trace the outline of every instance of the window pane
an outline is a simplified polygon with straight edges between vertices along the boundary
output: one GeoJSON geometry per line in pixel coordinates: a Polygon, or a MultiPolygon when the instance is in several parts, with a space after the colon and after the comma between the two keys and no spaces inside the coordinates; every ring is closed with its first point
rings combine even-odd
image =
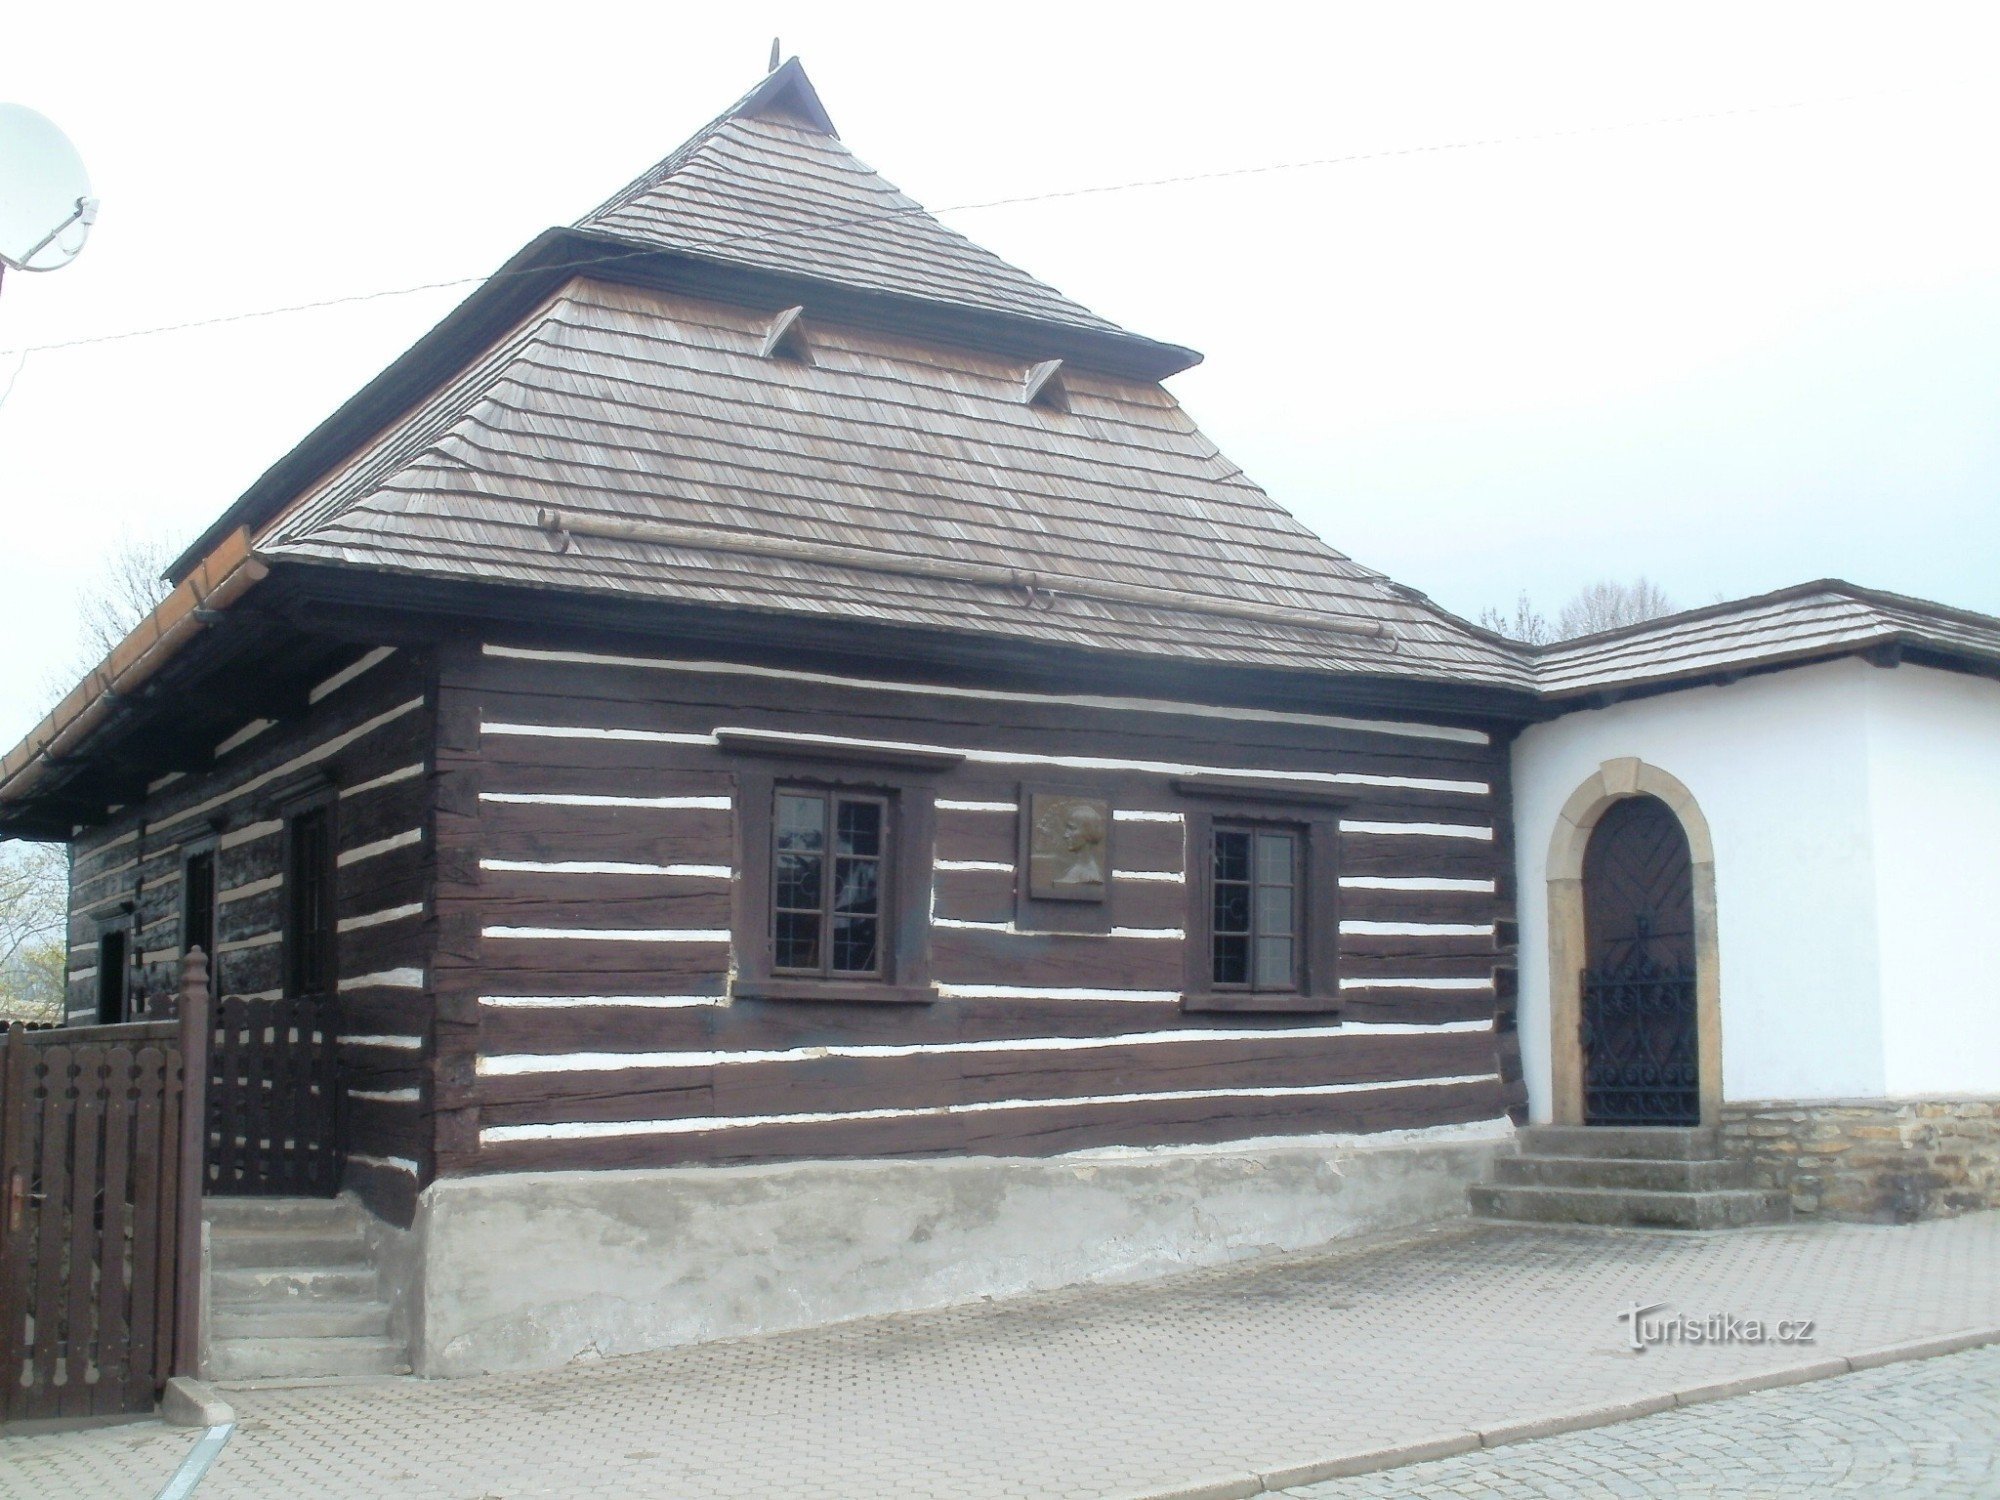
{"type": "Polygon", "coordinates": [[[1218,933],[1242,933],[1249,931],[1250,887],[1242,885],[1218,885],[1215,892],[1213,929],[1218,933]]]}
{"type": "Polygon", "coordinates": [[[775,906],[780,909],[816,911],[820,904],[823,857],[815,854],[781,853],[777,858],[775,906]]]}
{"type": "Polygon", "coordinates": [[[1257,837],[1257,880],[1265,884],[1290,884],[1293,877],[1293,836],[1286,834],[1260,833],[1257,837]]]}
{"type": "Polygon", "coordinates": [[[824,849],[825,829],[824,798],[783,792],[777,799],[776,846],[779,851],[792,850],[816,853],[824,849]]]}
{"type": "Polygon", "coordinates": [[[1213,979],[1217,985],[1243,985],[1249,983],[1249,939],[1245,936],[1218,935],[1213,940],[1213,979]]]}
{"type": "Polygon", "coordinates": [[[807,969],[817,971],[820,967],[820,942],[821,918],[817,912],[780,912],[776,918],[773,962],[776,967],[784,969],[807,969]]]}
{"type": "Polygon", "coordinates": [[[874,796],[851,796],[806,790],[780,790],[774,799],[772,835],[772,968],[796,974],[879,976],[889,969],[883,950],[889,935],[882,929],[882,893],[888,878],[888,802],[874,796]]]}
{"type": "Polygon", "coordinates": [[[843,801],[838,804],[838,852],[842,854],[873,857],[880,854],[882,807],[879,803],[859,801],[843,801]]]}
{"type": "Polygon", "coordinates": [[[874,917],[837,916],[833,925],[833,950],[831,970],[838,973],[873,973],[877,968],[877,949],[878,919],[874,917]]]}
{"type": "Polygon", "coordinates": [[[1247,832],[1220,830],[1214,834],[1214,878],[1218,881],[1243,881],[1249,879],[1249,837],[1247,832]]]}
{"type": "Polygon", "coordinates": [[[834,906],[836,912],[874,914],[879,911],[879,864],[875,860],[843,859],[836,862],[836,886],[834,906]]]}
{"type": "Polygon", "coordinates": [[[1257,894],[1258,930],[1260,934],[1283,936],[1293,932],[1294,890],[1289,887],[1275,887],[1261,886],[1257,894]]]}
{"type": "Polygon", "coordinates": [[[781,788],[774,797],[772,966],[774,970],[826,976],[882,976],[888,968],[883,949],[889,935],[883,929],[889,806],[882,798],[781,788]]]}
{"type": "Polygon", "coordinates": [[[1290,988],[1293,984],[1292,962],[1293,944],[1289,937],[1266,937],[1257,939],[1257,984],[1259,988],[1272,989],[1290,988]]]}

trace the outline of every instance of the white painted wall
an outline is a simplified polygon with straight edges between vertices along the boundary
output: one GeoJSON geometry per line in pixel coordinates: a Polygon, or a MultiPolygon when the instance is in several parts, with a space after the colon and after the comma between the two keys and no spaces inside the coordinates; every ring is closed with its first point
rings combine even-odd
{"type": "Polygon", "coordinates": [[[2000,682],[1906,665],[1866,679],[1873,843],[1875,855],[1886,1090],[1890,1095],[2000,1093],[2000,771],[2000,682]]]}
{"type": "Polygon", "coordinates": [[[1715,848],[1725,1099],[1867,1096],[1881,1094],[1884,1082],[1871,818],[1868,809],[1867,677],[1882,672],[1852,659],[1575,712],[1523,732],[1513,751],[1521,941],[1521,1038],[1534,1118],[1549,1118],[1550,1094],[1547,856],[1558,813],[1573,791],[1607,760],[1633,755],[1681,780],[1705,812],[1715,848]]]}
{"type": "Polygon", "coordinates": [[[1573,791],[1607,760],[1634,755],[1685,783],[1708,819],[1716,860],[1725,1100],[1797,1099],[2000,1093],[2000,781],[2000,682],[1914,666],[1881,669],[1850,659],[1576,712],[1524,732],[1513,749],[1521,943],[1521,1038],[1534,1118],[1550,1117],[1547,854],[1559,811],[1573,791]]]}

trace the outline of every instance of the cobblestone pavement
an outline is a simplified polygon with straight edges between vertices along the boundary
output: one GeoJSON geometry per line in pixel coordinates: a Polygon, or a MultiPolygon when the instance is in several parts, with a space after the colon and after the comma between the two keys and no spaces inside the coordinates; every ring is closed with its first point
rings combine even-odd
{"type": "Polygon", "coordinates": [[[1989,1347],[1681,1409],[1607,1427],[1463,1455],[1368,1476],[1280,1492],[1297,1500],[1462,1500],[1553,1500],[1557,1497],[1674,1497],[1678,1500],[1816,1500],[1822,1496],[1979,1497],[2000,1496],[2000,1349],[1989,1347]]]}
{"type": "MultiPolygon", "coordinates": [[[[1964,1329],[2000,1326],[2000,1212],[1908,1227],[1818,1226],[1701,1235],[1466,1224],[1124,1286],[1086,1288],[613,1360],[548,1373],[232,1393],[241,1426],[200,1488],[199,1500],[314,1493],[424,1497],[634,1496],[709,1497],[1103,1497],[1273,1471],[1343,1453],[1605,1405],[1964,1329]],[[1683,1344],[1632,1353],[1616,1313],[1656,1301],[1681,1314],[1817,1319],[1812,1346],[1683,1344]]],[[[154,1495],[194,1436],[147,1423],[0,1443],[0,1497],[154,1495]]]]}

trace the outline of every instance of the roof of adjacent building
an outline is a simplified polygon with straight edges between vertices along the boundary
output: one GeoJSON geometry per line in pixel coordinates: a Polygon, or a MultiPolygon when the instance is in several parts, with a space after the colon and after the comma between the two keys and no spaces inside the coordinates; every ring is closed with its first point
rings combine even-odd
{"type": "Polygon", "coordinates": [[[1130,348],[1196,357],[1127,333],[941,225],[847,150],[794,60],[577,226],[594,244],[630,247],[560,286],[468,363],[434,371],[429,391],[254,524],[258,556],[461,580],[990,635],[1109,651],[1514,689],[1529,685],[1517,653],[1327,545],[1222,456],[1157,381],[1118,367],[1130,348]],[[655,250],[702,275],[637,274],[655,250]],[[850,316],[857,296],[910,318],[850,316]],[[799,312],[770,296],[775,275],[799,312]]]}
{"type": "Polygon", "coordinates": [[[1751,598],[1708,606],[1531,650],[1535,684],[1550,698],[1663,689],[1838,656],[1872,654],[1884,662],[1907,659],[1991,673],[2000,672],[2000,618],[1834,580],[1819,580],[1751,598]]]}

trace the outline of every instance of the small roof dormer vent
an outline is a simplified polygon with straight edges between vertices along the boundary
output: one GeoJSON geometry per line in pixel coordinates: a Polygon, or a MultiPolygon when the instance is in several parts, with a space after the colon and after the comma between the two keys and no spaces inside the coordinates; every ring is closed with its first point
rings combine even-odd
{"type": "Polygon", "coordinates": [[[762,357],[769,359],[784,359],[807,364],[813,363],[810,346],[805,336],[802,320],[804,306],[793,306],[778,313],[767,328],[760,352],[762,357]]]}
{"type": "Polygon", "coordinates": [[[1071,408],[1067,391],[1061,374],[1063,362],[1060,358],[1037,363],[1028,371],[1024,385],[1022,399],[1025,404],[1067,413],[1071,408]]]}

